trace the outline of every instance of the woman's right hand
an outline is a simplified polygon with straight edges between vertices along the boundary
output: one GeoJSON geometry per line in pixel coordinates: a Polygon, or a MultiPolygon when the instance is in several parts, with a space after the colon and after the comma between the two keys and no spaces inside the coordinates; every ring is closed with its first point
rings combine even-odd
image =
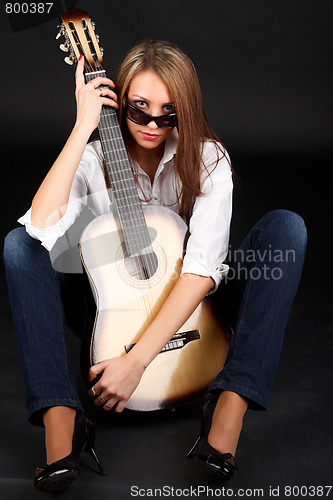
{"type": "Polygon", "coordinates": [[[85,84],[84,73],[84,58],[82,55],[78,62],[76,72],[76,89],[77,113],[76,124],[81,125],[86,125],[91,133],[98,125],[100,118],[101,109],[103,105],[110,106],[118,110],[117,96],[115,92],[109,88],[105,87],[98,89],[99,85],[106,85],[114,89],[115,85],[114,82],[108,78],[104,77],[98,77],[85,84]]]}

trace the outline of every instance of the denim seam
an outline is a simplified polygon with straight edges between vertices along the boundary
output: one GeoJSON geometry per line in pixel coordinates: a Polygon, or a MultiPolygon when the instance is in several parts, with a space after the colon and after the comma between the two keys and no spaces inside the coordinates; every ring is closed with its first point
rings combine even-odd
{"type": "Polygon", "coordinates": [[[219,387],[224,386],[225,390],[226,388],[230,389],[233,388],[237,391],[243,392],[254,396],[254,400],[255,400],[264,406],[267,407],[267,402],[266,398],[265,398],[256,391],[254,391],[245,386],[244,386],[230,382],[225,379],[223,379],[217,383],[219,387]]]}
{"type": "Polygon", "coordinates": [[[54,269],[54,274],[53,279],[56,290],[58,303],[59,313],[58,319],[60,326],[62,342],[63,351],[64,355],[64,365],[66,376],[72,395],[72,399],[75,399],[75,396],[76,392],[70,380],[68,369],[68,353],[67,353],[65,337],[63,323],[64,325],[64,317],[62,322],[61,319],[63,314],[63,310],[61,306],[62,304],[59,293],[60,291],[58,288],[59,283],[57,283],[57,273],[54,269]]]}
{"type": "Polygon", "coordinates": [[[37,402],[31,404],[27,406],[27,414],[28,420],[36,414],[41,410],[44,410],[50,407],[57,406],[66,406],[71,407],[77,409],[83,409],[80,401],[74,398],[57,398],[55,399],[42,399],[37,402]]]}
{"type": "Polygon", "coordinates": [[[71,403],[80,405],[80,401],[78,399],[74,398],[53,398],[49,399],[41,399],[36,402],[29,405],[29,409],[30,407],[34,412],[36,408],[39,409],[44,406],[43,405],[52,403],[52,404],[66,401],[71,402],[71,403]]]}
{"type": "MultiPolygon", "coordinates": [[[[279,308],[278,306],[277,308],[275,304],[275,308],[276,313],[274,321],[271,327],[271,330],[269,335],[269,339],[267,343],[266,349],[262,359],[263,359],[263,363],[265,358],[266,357],[268,345],[269,345],[269,341],[272,335],[272,330],[273,332],[278,316],[277,312],[278,313],[279,308]]],[[[262,236],[263,228],[264,227],[255,226],[255,230],[256,228],[258,231],[258,239],[262,245],[263,242],[261,236],[262,236]]],[[[280,294],[280,301],[282,300],[283,294],[280,294]]]]}
{"type": "MultiPolygon", "coordinates": [[[[248,287],[246,296],[238,327],[235,332],[236,338],[233,352],[232,356],[236,354],[239,343],[240,334],[244,319],[246,315],[248,302],[254,279],[250,278],[248,283],[248,287]]],[[[234,387],[232,388],[238,389],[248,394],[252,394],[258,402],[261,401],[263,406],[267,407],[267,403],[266,399],[257,392],[250,389],[244,386],[239,385],[232,382],[228,382],[224,377],[222,372],[222,378],[218,384],[219,386],[223,384],[228,386],[229,388],[234,387]]],[[[258,226],[254,228],[257,230],[257,235],[258,241],[262,244],[261,234],[262,232],[262,228],[258,226]]]]}
{"type": "MultiPolygon", "coordinates": [[[[251,289],[253,284],[253,280],[251,277],[248,284],[247,294],[246,295],[245,301],[241,315],[238,327],[236,333],[235,331],[236,337],[236,338],[234,350],[232,354],[236,353],[239,341],[240,333],[242,326],[244,318],[245,318],[247,306],[251,289]]],[[[254,228],[259,230],[258,238],[259,242],[261,242],[262,243],[260,239],[260,233],[262,229],[255,227],[257,228],[254,228]]]]}

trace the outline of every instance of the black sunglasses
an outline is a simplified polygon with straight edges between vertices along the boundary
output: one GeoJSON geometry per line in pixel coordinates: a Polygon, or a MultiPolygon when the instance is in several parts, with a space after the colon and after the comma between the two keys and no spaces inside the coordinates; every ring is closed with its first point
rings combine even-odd
{"type": "Polygon", "coordinates": [[[177,124],[177,113],[172,113],[165,115],[158,116],[154,117],[143,111],[128,103],[125,106],[125,115],[128,119],[137,124],[146,126],[153,120],[159,128],[174,128],[177,124]]]}

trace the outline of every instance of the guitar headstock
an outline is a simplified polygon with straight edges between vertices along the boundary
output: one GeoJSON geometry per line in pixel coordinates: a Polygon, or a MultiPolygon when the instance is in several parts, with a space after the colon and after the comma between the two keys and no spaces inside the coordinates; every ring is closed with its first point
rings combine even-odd
{"type": "Polygon", "coordinates": [[[61,16],[61,23],[58,27],[60,28],[59,32],[56,37],[57,39],[61,36],[65,36],[65,42],[60,45],[60,49],[69,53],[65,58],[65,62],[71,65],[77,62],[80,56],[83,55],[85,59],[85,73],[103,70],[102,58],[103,50],[99,45],[99,37],[95,33],[95,26],[89,17],[87,12],[74,8],[70,9],[61,16]]]}

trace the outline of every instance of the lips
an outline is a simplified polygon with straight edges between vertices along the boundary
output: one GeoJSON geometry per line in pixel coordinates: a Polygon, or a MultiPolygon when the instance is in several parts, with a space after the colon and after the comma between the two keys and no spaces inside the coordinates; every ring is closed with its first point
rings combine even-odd
{"type": "Polygon", "coordinates": [[[153,141],[158,139],[159,137],[159,135],[157,134],[151,134],[142,132],[142,135],[145,140],[153,141]]]}

